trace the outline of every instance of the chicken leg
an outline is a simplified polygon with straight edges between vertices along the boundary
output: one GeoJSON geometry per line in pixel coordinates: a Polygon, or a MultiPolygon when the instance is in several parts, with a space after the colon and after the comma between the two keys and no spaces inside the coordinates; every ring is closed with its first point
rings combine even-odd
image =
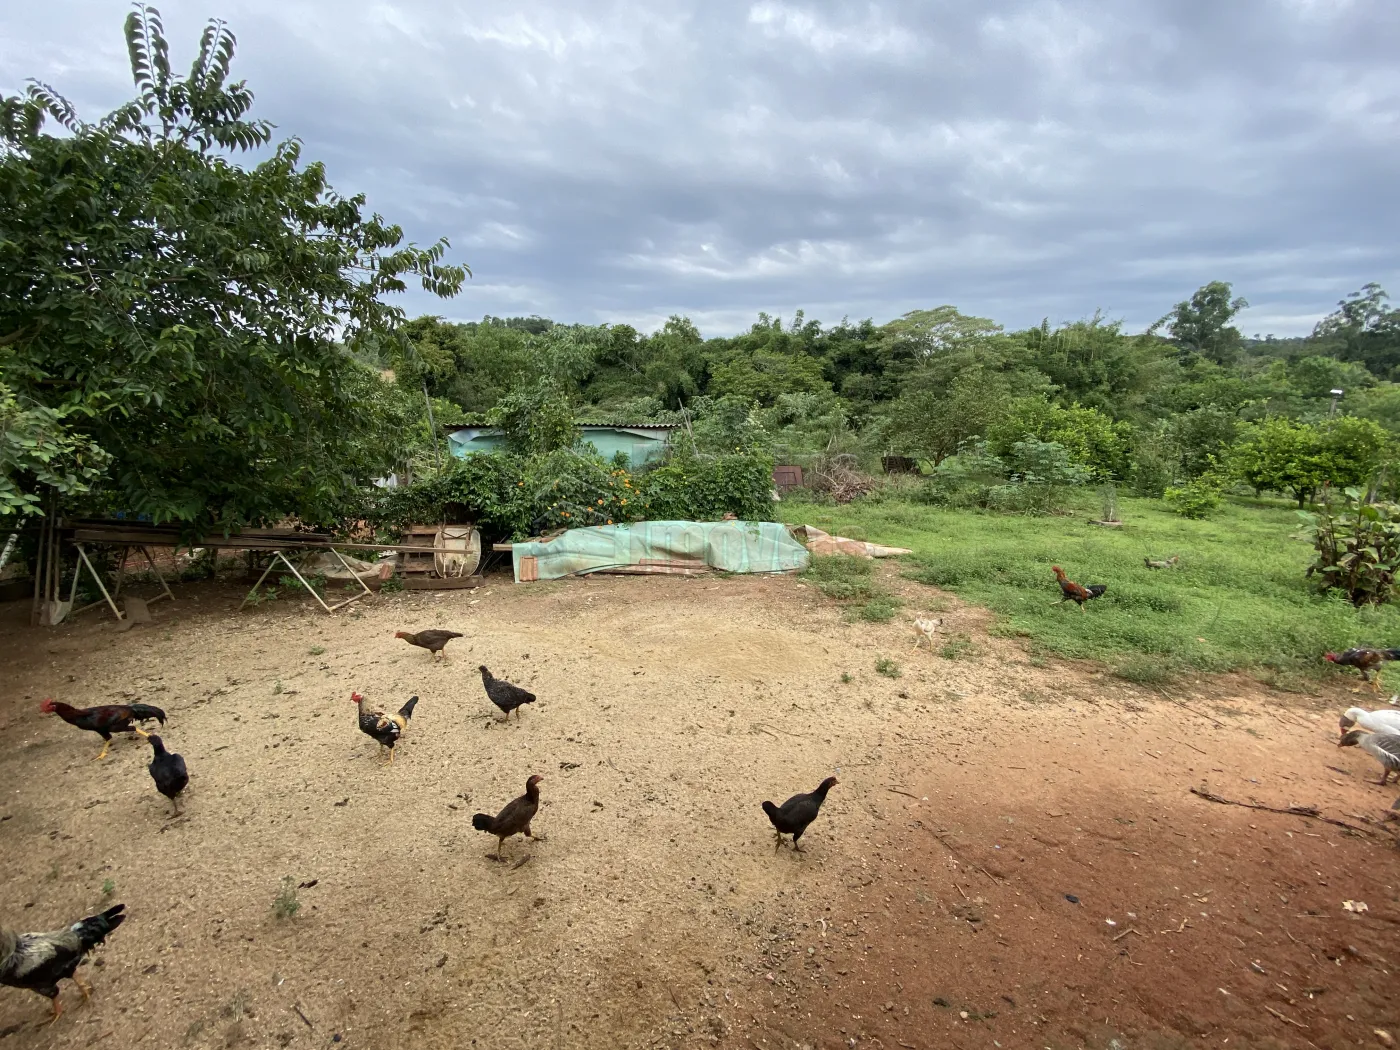
{"type": "Polygon", "coordinates": [[[72,979],[75,984],[78,988],[83,997],[84,1001],[88,1001],[92,993],[92,987],[86,984],[75,974],[72,979]]]}
{"type": "Polygon", "coordinates": [[[49,1020],[43,1024],[47,1025],[51,1025],[58,1020],[62,1012],[62,1008],[59,995],[55,994],[52,998],[53,1013],[49,1020]]]}
{"type": "Polygon", "coordinates": [[[110,736],[104,739],[104,744],[103,748],[96,758],[99,761],[105,759],[106,756],[110,747],[111,740],[110,736]]]}

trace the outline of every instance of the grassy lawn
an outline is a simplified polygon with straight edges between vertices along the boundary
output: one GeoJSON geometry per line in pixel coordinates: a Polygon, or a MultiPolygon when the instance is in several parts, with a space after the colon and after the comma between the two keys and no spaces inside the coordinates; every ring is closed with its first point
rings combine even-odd
{"type": "Polygon", "coordinates": [[[1321,658],[1323,651],[1361,644],[1400,645],[1400,608],[1354,610],[1348,603],[1316,596],[1303,576],[1313,554],[1308,542],[1293,537],[1298,525],[1295,510],[1282,504],[1236,501],[1222,506],[1208,521],[1189,521],[1170,512],[1158,501],[1120,498],[1121,529],[1108,529],[1087,523],[1098,507],[1086,505],[1073,516],[1027,517],[940,509],[890,500],[838,506],[789,501],[781,505],[788,523],[809,523],[836,534],[914,549],[915,555],[903,559],[906,577],[950,591],[998,613],[997,632],[1027,638],[1033,650],[1102,661],[1123,677],[1143,683],[1163,682],[1192,668],[1211,671],[1244,670],[1283,688],[1298,688],[1332,670],[1321,658]],[[1056,563],[1081,584],[1107,583],[1107,593],[1080,613],[1073,604],[1054,605],[1060,594],[1050,568],[1056,563]],[[1164,559],[1179,554],[1175,569],[1148,570],[1143,558],[1164,559]]]}

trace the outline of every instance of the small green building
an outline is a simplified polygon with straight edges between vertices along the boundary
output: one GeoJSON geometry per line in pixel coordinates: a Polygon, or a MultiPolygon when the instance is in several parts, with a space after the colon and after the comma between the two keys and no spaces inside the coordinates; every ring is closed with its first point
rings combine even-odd
{"type": "MultiPolygon", "coordinates": [[[[610,459],[620,452],[627,455],[630,467],[639,467],[663,456],[672,432],[680,425],[651,423],[633,424],[611,423],[605,424],[592,423],[578,425],[584,441],[592,445],[604,457],[610,459]]],[[[459,426],[450,429],[448,435],[449,446],[453,455],[462,458],[473,452],[495,451],[505,446],[505,438],[499,430],[483,426],[459,426]]]]}

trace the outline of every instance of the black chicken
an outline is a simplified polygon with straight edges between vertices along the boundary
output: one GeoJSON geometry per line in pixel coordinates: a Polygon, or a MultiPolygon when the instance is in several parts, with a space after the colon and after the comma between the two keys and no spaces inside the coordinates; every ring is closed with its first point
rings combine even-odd
{"type": "Polygon", "coordinates": [[[519,720],[518,710],[522,705],[535,702],[536,698],[534,694],[520,687],[494,677],[483,664],[479,668],[487,695],[494,705],[504,713],[508,719],[511,711],[516,711],[519,720]]]}
{"type": "Polygon", "coordinates": [[[538,810],[539,802],[538,784],[544,779],[538,775],[532,775],[527,779],[525,793],[510,802],[494,817],[484,813],[475,813],[472,818],[472,825],[475,830],[491,833],[497,836],[498,842],[495,859],[501,861],[500,850],[505,839],[522,832],[526,838],[537,839],[532,833],[530,825],[538,810]]]}
{"type": "Polygon", "coordinates": [[[19,933],[0,927],[0,984],[33,991],[51,999],[54,1008],[50,1023],[57,1020],[62,1011],[58,982],[63,979],[72,979],[86,1000],[92,992],[76,975],[76,968],[90,950],[104,941],[105,937],[124,921],[124,904],[117,904],[100,914],[85,918],[64,929],[43,933],[19,933]]]}
{"type": "Polygon", "coordinates": [[[153,758],[147,767],[159,792],[172,801],[176,816],[180,813],[179,797],[188,784],[189,776],[184,758],[179,754],[166,751],[161,736],[141,733],[146,736],[153,750],[153,758]]]}
{"type": "Polygon", "coordinates": [[[405,733],[408,721],[411,717],[419,700],[418,696],[412,696],[396,715],[389,715],[365,706],[363,697],[356,692],[352,692],[351,701],[357,703],[359,710],[358,720],[360,730],[380,743],[381,749],[388,748],[389,754],[389,764],[392,765],[395,745],[399,738],[405,733]]]}
{"type": "Polygon", "coordinates": [[[770,801],[763,801],[762,807],[776,831],[775,850],[781,845],[783,834],[791,834],[794,850],[802,852],[798,842],[808,826],[815,820],[830,788],[838,784],[835,776],[826,778],[812,793],[794,795],[779,807],[770,801]]]}

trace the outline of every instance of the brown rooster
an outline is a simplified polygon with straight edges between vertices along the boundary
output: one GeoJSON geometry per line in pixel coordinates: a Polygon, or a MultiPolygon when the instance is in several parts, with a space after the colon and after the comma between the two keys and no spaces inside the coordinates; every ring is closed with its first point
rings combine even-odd
{"type": "Polygon", "coordinates": [[[40,712],[56,714],[66,722],[78,728],[98,733],[104,740],[104,747],[97,757],[98,761],[106,757],[113,733],[122,732],[135,732],[144,736],[143,732],[137,728],[134,723],[155,720],[163,725],[166,720],[165,712],[159,708],[146,704],[110,705],[79,709],[47,697],[41,704],[40,712]]]}
{"type": "Polygon", "coordinates": [[[1107,588],[1107,584],[1093,584],[1086,587],[1068,579],[1064,571],[1060,566],[1056,565],[1052,568],[1062,592],[1062,597],[1058,605],[1068,601],[1076,602],[1082,614],[1084,610],[1084,603],[1103,595],[1107,588]]]}
{"type": "Polygon", "coordinates": [[[1400,649],[1380,649],[1361,647],[1347,649],[1343,653],[1328,652],[1324,654],[1324,659],[1338,665],[1356,667],[1360,672],[1364,681],[1370,682],[1374,692],[1379,692],[1381,685],[1380,667],[1385,662],[1400,659],[1400,649]],[[1374,680],[1369,673],[1374,671],[1375,675],[1374,680]]]}

